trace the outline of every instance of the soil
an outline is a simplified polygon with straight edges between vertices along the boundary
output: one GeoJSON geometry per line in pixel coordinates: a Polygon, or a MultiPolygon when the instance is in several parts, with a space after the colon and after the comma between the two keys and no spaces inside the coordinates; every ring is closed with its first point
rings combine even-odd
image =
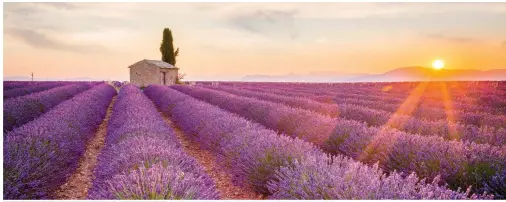
{"type": "Polygon", "coordinates": [[[192,140],[187,138],[188,136],[175,124],[171,121],[169,117],[164,116],[165,119],[170,126],[174,129],[177,136],[182,146],[184,151],[191,156],[194,157],[204,170],[214,181],[217,187],[217,189],[220,195],[221,199],[226,200],[234,199],[237,200],[257,200],[265,198],[263,195],[257,193],[250,188],[239,186],[234,185],[232,182],[229,169],[225,168],[219,164],[216,160],[215,154],[208,150],[200,147],[198,143],[192,140]]]}
{"type": "Polygon", "coordinates": [[[97,158],[101,151],[104,146],[105,139],[107,132],[107,128],[109,120],[111,116],[113,107],[117,97],[114,97],[111,102],[107,110],[106,116],[101,124],[98,129],[96,133],[87,143],[86,149],[84,155],[80,160],[78,168],[74,172],[70,177],[65,184],[64,184],[57,190],[55,194],[57,199],[70,200],[82,200],[87,198],[88,190],[91,186],[94,176],[93,171],[97,163],[97,158]]]}
{"type": "MultiPolygon", "coordinates": [[[[185,152],[196,159],[203,169],[214,181],[221,198],[225,200],[235,199],[236,200],[257,200],[266,198],[263,195],[256,193],[253,189],[235,185],[232,182],[229,169],[222,167],[216,160],[215,154],[208,150],[200,147],[199,143],[187,138],[188,136],[175,124],[171,121],[169,117],[164,116],[165,120],[174,130],[185,152]]],[[[88,192],[94,178],[93,171],[96,165],[98,156],[104,146],[105,138],[107,131],[108,122],[112,113],[112,107],[116,100],[116,96],[110,104],[105,118],[99,127],[94,137],[87,142],[86,150],[84,155],[80,160],[78,168],[70,177],[65,184],[60,187],[55,193],[56,199],[73,200],[81,200],[86,199],[88,192]]]]}

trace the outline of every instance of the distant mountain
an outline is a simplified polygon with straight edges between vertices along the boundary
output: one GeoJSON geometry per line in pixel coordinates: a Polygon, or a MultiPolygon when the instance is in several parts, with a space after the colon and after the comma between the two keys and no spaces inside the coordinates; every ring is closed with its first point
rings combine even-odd
{"type": "Polygon", "coordinates": [[[352,79],[358,77],[367,76],[367,74],[355,74],[345,73],[333,72],[327,71],[329,72],[312,72],[308,74],[302,75],[304,74],[297,74],[275,75],[247,75],[242,78],[243,81],[254,81],[275,82],[338,82],[347,80],[352,79]]]}
{"type": "Polygon", "coordinates": [[[416,66],[411,67],[404,67],[392,70],[388,72],[382,74],[372,75],[354,78],[348,81],[357,82],[380,82],[403,81],[418,81],[441,80],[446,80],[450,81],[461,80],[473,81],[482,80],[506,80],[506,69],[499,69],[483,71],[479,70],[469,70],[447,69],[435,70],[435,69],[416,66]]]}
{"type": "Polygon", "coordinates": [[[63,80],[66,81],[101,81],[103,80],[97,79],[86,77],[78,77],[76,78],[70,78],[63,80]]]}
{"type": "Polygon", "coordinates": [[[11,77],[4,77],[3,80],[6,81],[31,81],[31,77],[14,76],[13,76],[11,77]]]}
{"type": "Polygon", "coordinates": [[[297,74],[277,75],[248,75],[242,78],[243,81],[253,81],[276,82],[381,82],[404,81],[417,81],[440,80],[466,80],[470,81],[477,80],[506,80],[506,69],[497,69],[485,71],[477,70],[469,70],[447,69],[436,70],[431,68],[427,68],[418,66],[413,66],[409,67],[404,67],[395,69],[382,74],[357,74],[333,72],[313,72],[309,74],[301,75],[297,74]]]}

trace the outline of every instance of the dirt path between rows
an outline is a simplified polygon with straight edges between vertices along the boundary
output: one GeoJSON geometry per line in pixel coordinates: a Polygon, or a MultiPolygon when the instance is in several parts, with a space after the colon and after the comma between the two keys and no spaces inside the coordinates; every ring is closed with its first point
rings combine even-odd
{"type": "Polygon", "coordinates": [[[89,189],[94,178],[93,171],[95,167],[97,162],[97,158],[101,151],[104,146],[105,138],[107,133],[107,129],[108,123],[112,113],[114,104],[116,100],[116,97],[114,97],[111,102],[107,110],[106,116],[96,132],[95,136],[90,139],[87,143],[85,152],[83,156],[80,160],[78,168],[77,168],[64,185],[61,186],[59,190],[57,190],[55,194],[57,199],[70,200],[76,199],[81,200],[86,199],[89,189]]]}
{"type": "Polygon", "coordinates": [[[222,200],[239,199],[248,200],[256,200],[263,199],[262,195],[256,193],[251,189],[246,188],[238,186],[235,186],[232,182],[230,174],[231,172],[227,169],[219,166],[218,162],[216,162],[216,158],[214,154],[206,149],[200,147],[198,143],[192,140],[187,138],[187,136],[177,125],[173,123],[169,117],[165,116],[163,117],[169,125],[173,128],[185,152],[196,159],[199,164],[201,165],[204,170],[214,181],[217,187],[219,193],[222,200]]]}

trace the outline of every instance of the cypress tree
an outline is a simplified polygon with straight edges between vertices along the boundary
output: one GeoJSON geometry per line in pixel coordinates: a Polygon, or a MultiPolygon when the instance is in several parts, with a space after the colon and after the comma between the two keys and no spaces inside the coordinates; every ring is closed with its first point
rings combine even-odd
{"type": "Polygon", "coordinates": [[[170,64],[175,65],[176,63],[176,55],[177,57],[179,52],[179,48],[177,48],[175,52],[174,50],[172,33],[170,29],[166,27],[163,31],[163,37],[162,42],[160,47],[160,51],[162,55],[162,61],[166,62],[170,64]]]}

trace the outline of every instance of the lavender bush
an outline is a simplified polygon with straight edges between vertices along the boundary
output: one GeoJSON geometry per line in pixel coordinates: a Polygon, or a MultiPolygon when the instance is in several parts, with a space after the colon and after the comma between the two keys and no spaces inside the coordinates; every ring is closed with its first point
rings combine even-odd
{"type": "Polygon", "coordinates": [[[56,87],[70,84],[72,83],[66,82],[48,82],[46,83],[42,83],[37,85],[33,85],[23,88],[17,88],[9,90],[4,92],[4,99],[7,99],[21,96],[29,94],[47,90],[56,87]]]}
{"type": "MultiPolygon", "coordinates": [[[[272,193],[271,199],[309,199],[313,200],[330,199],[351,199],[355,200],[372,199],[378,200],[393,199],[411,199],[409,200],[427,199],[432,200],[467,199],[470,191],[469,189],[465,192],[455,192],[438,185],[438,177],[431,183],[426,183],[425,180],[419,180],[415,174],[403,177],[397,173],[392,173],[388,176],[384,174],[380,168],[376,165],[369,167],[363,165],[346,157],[340,156],[332,157],[322,155],[318,156],[312,156],[301,161],[293,163],[292,167],[283,167],[277,174],[278,181],[271,181],[268,186],[272,193]]],[[[491,199],[491,196],[485,196],[471,195],[470,199],[476,199],[480,198],[491,199]]]]}
{"type": "MultiPolygon", "coordinates": [[[[161,85],[151,85],[144,90],[145,94],[152,99],[163,112],[171,116],[176,123],[191,137],[204,146],[216,152],[220,161],[231,168],[232,175],[242,186],[251,186],[261,193],[270,194],[271,198],[290,199],[352,199],[356,198],[367,199],[386,198],[391,199],[395,198],[410,199],[420,198],[433,199],[467,198],[467,193],[452,191],[435,183],[429,184],[421,183],[414,174],[409,178],[402,178],[394,170],[390,175],[397,177],[385,178],[382,171],[377,168],[372,168],[350,159],[342,160],[328,160],[326,154],[309,143],[300,140],[277,135],[274,131],[265,129],[238,116],[161,85]],[[326,197],[320,197],[319,192],[326,188],[330,192],[334,191],[333,187],[362,187],[366,184],[362,181],[365,177],[372,184],[387,184],[367,190],[375,190],[375,195],[365,195],[359,191],[340,194],[324,194],[326,197]],[[313,172],[318,173],[318,177],[310,178],[303,172],[313,172]],[[293,188],[301,184],[300,190],[293,188]],[[404,184],[412,185],[403,189],[404,184]],[[335,176],[326,180],[325,176],[335,176]],[[310,185],[317,189],[307,189],[310,185]]],[[[344,157],[338,155],[335,159],[343,159],[344,157]]],[[[472,198],[479,197],[473,194],[472,198]]]]}
{"type": "Polygon", "coordinates": [[[4,108],[4,132],[9,131],[26,123],[36,118],[45,113],[62,102],[69,99],[78,94],[89,89],[93,86],[87,83],[78,83],[80,84],[75,84],[58,87],[45,91],[5,100],[3,104],[4,108]]]}
{"type": "Polygon", "coordinates": [[[150,137],[143,134],[138,134],[141,136],[133,136],[126,139],[103,150],[96,168],[95,173],[96,178],[88,194],[88,199],[203,199],[218,199],[217,193],[214,183],[203,171],[197,164],[195,160],[187,155],[177,146],[171,142],[158,137],[150,137]],[[176,181],[172,181],[174,177],[181,175],[176,181]],[[156,187],[146,187],[146,185],[152,185],[156,187]],[[147,177],[140,177],[139,175],[147,177]]]}
{"type": "MultiPolygon", "coordinates": [[[[362,88],[359,86],[363,84],[350,84],[346,85],[338,84],[344,86],[340,89],[336,90],[331,88],[327,88],[323,85],[313,85],[312,87],[299,89],[292,83],[288,84],[273,84],[269,83],[265,84],[261,83],[257,85],[253,85],[247,84],[237,85],[237,87],[254,91],[273,93],[284,95],[302,97],[313,99],[325,103],[334,103],[342,99],[361,101],[372,101],[378,104],[373,108],[387,106],[394,112],[402,103],[406,102],[407,93],[412,92],[413,88],[404,90],[401,96],[395,96],[390,93],[384,93],[381,89],[372,89],[368,87],[362,88]]],[[[453,109],[462,112],[485,112],[493,114],[504,114],[504,109],[502,112],[500,106],[496,107],[486,104],[478,104],[480,101],[473,101],[464,103],[459,101],[459,97],[452,95],[452,101],[453,109]]],[[[441,99],[441,98],[433,100],[426,97],[435,92],[426,91],[419,100],[411,100],[420,102],[419,109],[414,114],[422,115],[425,110],[430,109],[434,109],[444,113],[446,110],[441,99]]],[[[499,102],[504,99],[505,94],[501,91],[496,89],[492,92],[495,100],[499,102]]],[[[396,89],[399,88],[399,83],[390,84],[386,83],[380,83],[374,85],[389,86],[396,89]]],[[[468,91],[472,91],[475,89],[468,89],[468,91]]],[[[418,84],[413,84],[414,88],[418,84]]],[[[503,110],[506,106],[502,106],[503,110]]]]}
{"type": "Polygon", "coordinates": [[[277,103],[269,102],[251,98],[243,98],[219,91],[206,89],[198,87],[176,86],[171,87],[175,89],[194,97],[208,102],[221,108],[257,122],[271,129],[276,131],[280,134],[282,133],[290,136],[295,137],[318,144],[322,144],[328,138],[332,131],[332,128],[314,127],[316,125],[333,125],[333,120],[331,117],[322,115],[312,111],[308,110],[292,108],[288,106],[277,103]]]}
{"type": "Polygon", "coordinates": [[[137,200],[148,199],[178,200],[182,199],[187,200],[210,199],[217,199],[211,196],[216,195],[216,191],[208,188],[208,180],[203,177],[187,171],[186,172],[177,167],[157,163],[149,168],[141,167],[130,172],[117,175],[110,180],[107,190],[99,190],[106,192],[106,194],[114,193],[114,196],[106,196],[103,198],[114,198],[122,200],[129,200],[133,199],[137,200]]]}
{"type": "MultiPolygon", "coordinates": [[[[479,143],[487,143],[495,145],[502,145],[506,144],[506,129],[502,128],[495,128],[487,126],[479,127],[472,125],[467,125],[456,123],[450,123],[446,120],[439,120],[435,121],[421,120],[410,116],[399,114],[395,114],[386,111],[373,109],[366,107],[349,104],[331,104],[321,103],[310,99],[278,95],[269,93],[257,92],[220,86],[220,87],[209,87],[208,88],[219,90],[237,95],[269,101],[277,103],[285,104],[292,107],[311,110],[319,113],[333,117],[342,117],[347,119],[365,122],[370,126],[383,126],[388,123],[390,127],[396,128],[407,132],[430,136],[431,135],[437,135],[447,139],[458,139],[471,141],[479,143]]],[[[506,126],[506,117],[495,116],[487,118],[483,120],[497,126],[506,126]]],[[[479,119],[471,122],[480,122],[479,119]]]]}
{"type": "MultiPolygon", "coordinates": [[[[276,83],[259,83],[255,85],[247,84],[234,84],[235,87],[256,91],[267,92],[285,95],[311,98],[322,102],[333,103],[333,100],[337,98],[339,99],[343,98],[350,99],[375,101],[380,102],[382,106],[386,104],[394,104],[398,105],[406,101],[408,95],[418,84],[412,82],[412,88],[402,90],[401,83],[375,83],[376,87],[370,86],[361,87],[363,83],[348,84],[336,83],[336,87],[326,87],[327,84],[318,84],[307,87],[299,87],[294,83],[286,83],[282,84],[276,83]],[[393,89],[397,89],[401,92],[395,93],[383,91],[384,87],[390,87],[393,89]]],[[[479,105],[480,99],[473,99],[463,102],[462,100],[471,97],[487,97],[482,93],[477,93],[477,91],[484,91],[472,88],[465,91],[472,96],[459,96],[451,93],[452,104],[456,109],[468,112],[476,112],[480,111],[489,112],[495,114],[505,114],[492,105],[488,106],[488,104],[479,105]]],[[[420,100],[420,106],[424,106],[432,108],[444,109],[443,101],[441,97],[435,98],[429,95],[442,95],[441,86],[438,86],[437,90],[426,88],[420,100]]],[[[493,96],[492,103],[501,101],[505,95],[502,90],[490,88],[485,88],[488,94],[493,96]]],[[[225,85],[226,83],[221,84],[225,85]]]]}
{"type": "Polygon", "coordinates": [[[21,88],[25,88],[27,87],[39,85],[47,83],[51,83],[52,81],[15,81],[5,81],[3,82],[4,86],[4,93],[12,89],[21,88]]]}
{"type": "Polygon", "coordinates": [[[29,86],[30,83],[34,83],[36,82],[20,81],[3,81],[3,90],[4,92],[9,90],[17,88],[21,88],[29,86]]]}
{"type": "Polygon", "coordinates": [[[88,199],[215,199],[219,198],[214,182],[202,169],[197,163],[195,159],[189,156],[182,150],[173,130],[164,120],[151,101],[134,85],[127,85],[122,87],[113,109],[113,113],[110,120],[104,148],[98,158],[97,166],[94,171],[95,179],[88,193],[88,199]]]}
{"type": "Polygon", "coordinates": [[[291,108],[285,105],[248,98],[240,97],[218,91],[197,87],[173,86],[171,87],[199,99],[209,102],[222,108],[258,122],[270,129],[276,130],[280,133],[299,138],[314,143],[332,154],[341,153],[366,163],[372,164],[379,162],[380,166],[388,171],[399,170],[405,173],[416,172],[420,177],[432,179],[439,175],[454,188],[472,186],[474,191],[480,192],[487,191],[499,194],[491,189],[483,188],[486,184],[506,168],[506,150],[486,144],[476,144],[453,141],[446,141],[438,137],[428,137],[409,134],[389,128],[381,128],[369,127],[364,123],[338,118],[333,119],[307,110],[291,108]],[[481,151],[479,152],[466,152],[468,151],[481,151]]]}
{"type": "Polygon", "coordinates": [[[267,181],[272,180],[276,169],[284,165],[288,165],[292,159],[300,158],[305,153],[310,153],[317,149],[311,145],[299,140],[293,140],[287,137],[280,137],[275,133],[257,124],[252,123],[241,118],[199,101],[173,90],[167,88],[163,86],[155,86],[153,85],[146,88],[143,92],[150,97],[161,108],[164,113],[170,114],[175,122],[188,134],[196,134],[190,137],[195,139],[204,146],[215,151],[219,154],[218,158],[228,166],[230,166],[234,173],[233,177],[236,182],[244,186],[251,186],[257,191],[261,193],[268,193],[266,186],[267,181]],[[282,151],[278,148],[284,148],[282,151]]]}
{"type": "Polygon", "coordinates": [[[52,193],[65,182],[66,178],[77,168],[79,159],[84,152],[86,142],[93,134],[105,116],[107,108],[116,91],[109,85],[103,84],[97,86],[62,103],[33,121],[18,128],[4,135],[4,199],[45,199],[50,198],[52,193]]]}

